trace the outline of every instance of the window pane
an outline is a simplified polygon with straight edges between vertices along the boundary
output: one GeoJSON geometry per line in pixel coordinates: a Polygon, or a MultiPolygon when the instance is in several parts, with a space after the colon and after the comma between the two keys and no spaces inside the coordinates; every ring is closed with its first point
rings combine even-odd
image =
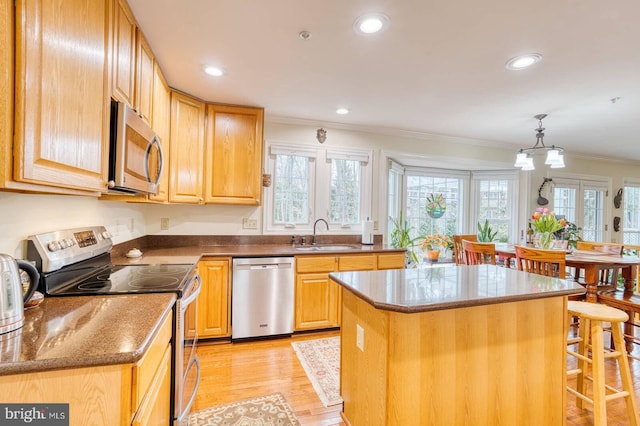
{"type": "Polygon", "coordinates": [[[566,188],[556,187],[554,190],[554,208],[556,215],[563,215],[568,222],[576,223],[576,189],[572,188],[566,188]]]}
{"type": "Polygon", "coordinates": [[[487,219],[493,231],[497,231],[496,240],[503,242],[507,242],[509,238],[511,218],[509,203],[509,180],[480,180],[478,183],[479,195],[478,193],[479,203],[479,207],[478,216],[482,225],[487,219]]]}
{"type": "Polygon", "coordinates": [[[621,224],[623,228],[623,241],[625,244],[636,245],[640,245],[640,187],[630,186],[625,186],[623,197],[623,223],[621,224]]]}
{"type": "Polygon", "coordinates": [[[413,236],[433,234],[455,234],[459,228],[462,218],[460,213],[462,180],[458,178],[407,175],[407,211],[406,218],[413,229],[413,236]],[[446,210],[443,216],[437,219],[429,216],[426,209],[428,196],[442,194],[445,200],[446,210]]]}
{"type": "Polygon", "coordinates": [[[604,192],[600,190],[594,190],[586,189],[584,192],[584,214],[583,239],[589,241],[602,241],[604,229],[603,224],[604,192]]]}
{"type": "Polygon", "coordinates": [[[361,221],[360,208],[361,180],[361,161],[338,159],[331,160],[331,185],[330,200],[329,219],[330,223],[351,224],[357,224],[361,221]]]}
{"type": "Polygon", "coordinates": [[[275,163],[274,180],[274,223],[279,224],[305,224],[309,223],[309,187],[310,183],[309,168],[309,158],[300,156],[288,155],[277,155],[275,163]]]}

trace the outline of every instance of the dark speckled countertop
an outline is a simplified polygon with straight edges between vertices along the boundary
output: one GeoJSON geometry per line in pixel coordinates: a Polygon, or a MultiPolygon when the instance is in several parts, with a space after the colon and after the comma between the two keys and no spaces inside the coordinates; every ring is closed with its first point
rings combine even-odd
{"type": "Polygon", "coordinates": [[[170,293],[128,295],[101,296],[47,297],[39,306],[25,311],[25,325],[20,329],[0,335],[0,375],[18,374],[48,370],[74,368],[102,365],[134,363],[139,360],[147,349],[158,328],[172,309],[177,295],[170,293]]]}
{"type": "Polygon", "coordinates": [[[330,276],[345,288],[378,309],[407,313],[421,312],[519,301],[542,298],[584,294],[586,289],[570,280],[552,278],[493,265],[463,266],[441,266],[427,267],[414,269],[361,272],[349,272],[331,273],[330,276]]]}

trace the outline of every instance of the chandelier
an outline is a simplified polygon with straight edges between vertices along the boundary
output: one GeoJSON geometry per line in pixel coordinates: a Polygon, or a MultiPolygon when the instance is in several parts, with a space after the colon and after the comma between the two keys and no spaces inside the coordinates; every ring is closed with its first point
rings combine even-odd
{"type": "Polygon", "coordinates": [[[535,168],[532,155],[543,150],[547,153],[545,164],[550,166],[552,168],[565,168],[563,153],[564,149],[561,147],[553,145],[551,147],[545,146],[543,139],[545,128],[542,127],[542,121],[548,114],[539,114],[534,116],[538,121],[538,127],[536,130],[536,141],[535,145],[529,148],[520,149],[517,155],[514,167],[519,167],[523,170],[534,170],[535,168]]]}

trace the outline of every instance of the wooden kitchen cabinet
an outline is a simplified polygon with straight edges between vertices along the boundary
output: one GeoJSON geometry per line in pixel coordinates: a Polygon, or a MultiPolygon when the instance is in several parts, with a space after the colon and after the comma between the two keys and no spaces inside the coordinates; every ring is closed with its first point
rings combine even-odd
{"type": "Polygon", "coordinates": [[[325,255],[312,255],[296,256],[295,303],[295,320],[294,327],[295,331],[311,330],[338,327],[341,325],[341,315],[342,291],[341,287],[329,279],[329,273],[333,272],[354,271],[363,271],[381,269],[404,269],[404,252],[386,252],[386,253],[325,255]]]}
{"type": "Polygon", "coordinates": [[[69,425],[100,425],[111,426],[130,425],[169,424],[171,394],[171,365],[173,316],[170,311],[158,329],[143,357],[134,364],[118,364],[69,369],[41,371],[32,373],[3,376],[0,382],[0,391],[4,403],[69,403],[69,425]]]}
{"type": "MultiPolygon", "coordinates": [[[[28,184],[42,185],[41,192],[64,192],[97,195],[106,188],[108,160],[109,104],[108,64],[110,0],[98,0],[89,3],[83,0],[17,0],[16,4],[15,99],[15,137],[13,141],[13,181],[28,184]],[[67,188],[71,191],[49,191],[46,187],[67,188]]],[[[19,184],[11,189],[20,189],[19,184]]]]}
{"type": "Polygon", "coordinates": [[[205,146],[205,115],[206,111],[204,103],[196,99],[178,92],[172,91],[171,96],[171,125],[169,159],[169,202],[204,204],[203,191],[204,162],[205,146]]]}
{"type": "Polygon", "coordinates": [[[202,289],[197,301],[198,305],[198,317],[195,322],[199,338],[205,339],[210,338],[227,337],[231,335],[230,320],[230,270],[231,258],[222,258],[208,259],[206,258],[198,263],[198,272],[202,280],[202,289]]]}
{"type": "Polygon", "coordinates": [[[136,78],[135,90],[134,107],[139,114],[147,124],[152,125],[154,85],[154,67],[155,61],[153,53],[149,44],[139,28],[136,30],[136,70],[135,74],[136,78]]]}
{"type": "Polygon", "coordinates": [[[148,198],[152,201],[157,202],[168,202],[169,178],[170,135],[171,105],[171,91],[167,84],[160,68],[156,61],[154,65],[153,92],[152,115],[152,127],[160,139],[163,152],[164,163],[163,170],[156,195],[150,194],[148,198]]]}
{"type": "Polygon", "coordinates": [[[111,73],[112,97],[133,107],[134,103],[135,68],[136,62],[136,38],[137,24],[134,16],[125,0],[114,0],[112,30],[111,38],[112,46],[112,58],[111,62],[112,66],[111,73]]]}
{"type": "Polygon", "coordinates": [[[263,108],[207,104],[207,146],[205,176],[205,203],[253,205],[261,205],[262,185],[263,118],[263,108]]]}

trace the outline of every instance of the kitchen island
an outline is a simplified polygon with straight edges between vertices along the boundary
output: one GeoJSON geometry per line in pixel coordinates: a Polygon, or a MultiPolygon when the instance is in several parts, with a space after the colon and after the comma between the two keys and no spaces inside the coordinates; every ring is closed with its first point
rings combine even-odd
{"type": "Polygon", "coordinates": [[[401,270],[331,273],[330,278],[342,286],[341,377],[341,394],[344,400],[343,417],[348,425],[421,425],[452,424],[487,425],[536,424],[561,425],[565,423],[566,397],[566,374],[567,296],[584,293],[584,288],[572,282],[490,265],[469,266],[431,267],[401,270]]]}

